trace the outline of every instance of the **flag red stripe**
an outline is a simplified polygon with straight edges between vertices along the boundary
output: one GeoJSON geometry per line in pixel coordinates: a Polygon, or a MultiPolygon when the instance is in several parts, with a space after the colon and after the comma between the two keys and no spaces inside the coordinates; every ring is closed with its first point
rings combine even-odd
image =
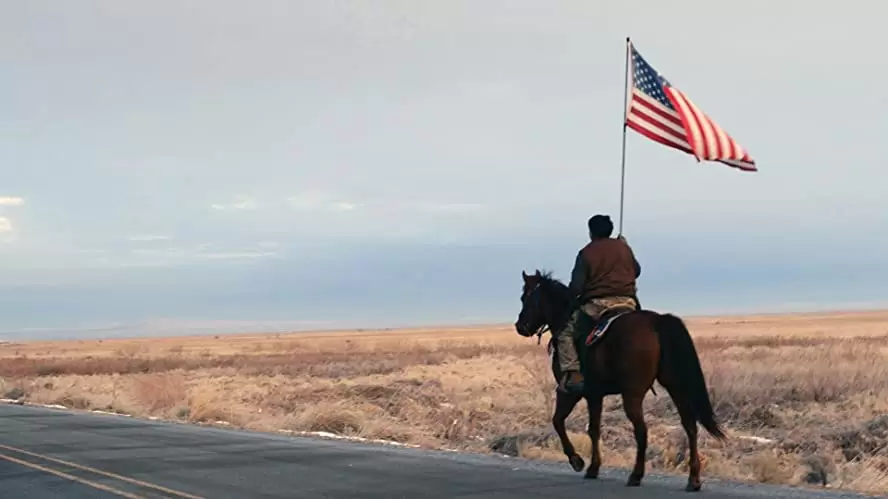
{"type": "Polygon", "coordinates": [[[647,115],[636,113],[630,114],[627,121],[633,122],[641,128],[645,129],[652,133],[662,137],[665,140],[671,141],[681,145],[686,148],[690,147],[684,137],[673,129],[654,119],[647,115]]]}
{"type": "Polygon", "coordinates": [[[666,141],[675,142],[680,149],[685,150],[689,147],[686,140],[685,132],[678,114],[674,111],[654,101],[637,89],[633,89],[632,98],[628,115],[626,121],[637,120],[640,129],[644,129],[650,134],[657,135],[651,128],[667,136],[662,138],[666,141]]]}
{"type": "Polygon", "coordinates": [[[692,146],[698,159],[719,161],[726,160],[743,161],[754,165],[754,163],[730,135],[723,130],[682,93],[675,88],[667,88],[666,95],[679,111],[679,115],[683,118],[688,134],[689,142],[692,146]],[[727,148],[722,148],[722,142],[720,135],[724,137],[727,148]]]}
{"type": "Polygon", "coordinates": [[[727,144],[727,149],[726,154],[727,152],[728,157],[735,158],[739,155],[739,151],[733,139],[723,132],[724,137],[726,138],[727,144]]]}
{"type": "Polygon", "coordinates": [[[702,159],[700,152],[701,145],[700,142],[700,132],[698,123],[694,120],[690,119],[690,115],[687,111],[687,103],[670,87],[665,88],[665,95],[675,108],[682,121],[682,124],[686,134],[686,138],[692,150],[692,154],[698,159],[698,161],[702,159]]]}
{"type": "Polygon", "coordinates": [[[642,98],[643,94],[636,89],[633,89],[632,103],[635,105],[640,105],[658,115],[678,126],[682,126],[681,118],[673,111],[669,110],[657,105],[655,105],[644,98],[642,98]]]}
{"type": "Polygon", "coordinates": [[[626,125],[634,130],[638,133],[648,138],[649,139],[675,149],[691,154],[691,150],[680,143],[672,141],[657,135],[642,127],[632,121],[627,121],[626,125]]]}
{"type": "MultiPolygon", "coordinates": [[[[695,127],[699,134],[698,140],[700,151],[700,155],[702,159],[716,159],[717,157],[710,149],[711,136],[710,132],[711,130],[705,120],[689,102],[684,97],[679,91],[678,93],[680,97],[688,106],[688,120],[693,120],[695,127]]],[[[679,115],[684,114],[680,110],[679,115]]]]}
{"type": "Polygon", "coordinates": [[[686,139],[683,134],[669,127],[665,126],[660,122],[646,114],[637,111],[633,108],[630,112],[630,117],[640,121],[643,121],[649,124],[678,141],[685,143],[686,139]]]}

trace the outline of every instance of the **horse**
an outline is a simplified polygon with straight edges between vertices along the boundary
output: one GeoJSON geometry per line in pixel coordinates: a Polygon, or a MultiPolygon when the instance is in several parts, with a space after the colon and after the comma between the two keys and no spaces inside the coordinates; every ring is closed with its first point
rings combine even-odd
{"type": "MultiPolygon", "coordinates": [[[[575,340],[585,380],[584,393],[574,394],[557,390],[556,403],[552,423],[570,465],[577,472],[581,472],[585,464],[574,448],[566,432],[565,420],[580,400],[585,398],[589,412],[588,435],[591,440],[591,461],[585,473],[586,479],[597,479],[601,463],[599,444],[603,398],[609,395],[621,395],[625,414],[633,426],[637,452],[634,467],[626,484],[631,487],[640,486],[645,472],[645,456],[647,448],[647,428],[644,417],[643,402],[648,390],[652,390],[655,379],[667,391],[679,414],[682,426],[687,436],[689,453],[689,472],[686,490],[692,493],[702,488],[698,447],[698,421],[716,440],[725,441],[727,437],[714,415],[705,379],[693,341],[682,319],[672,314],[662,314],[644,309],[631,309],[613,318],[605,332],[589,347],[584,340],[575,340]]],[[[546,272],[541,274],[539,270],[531,276],[522,271],[524,283],[521,299],[522,307],[515,325],[517,333],[524,337],[541,336],[545,331],[560,332],[577,306],[575,298],[569,288],[546,272]]],[[[552,370],[557,383],[562,374],[558,363],[557,342],[550,339],[548,348],[552,354],[552,370]]]]}

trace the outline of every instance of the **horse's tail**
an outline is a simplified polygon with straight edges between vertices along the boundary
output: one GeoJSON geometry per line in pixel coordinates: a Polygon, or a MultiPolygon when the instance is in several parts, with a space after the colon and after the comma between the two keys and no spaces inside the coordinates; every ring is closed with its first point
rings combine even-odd
{"type": "Polygon", "coordinates": [[[688,399],[692,405],[695,419],[714,437],[723,441],[727,438],[715,417],[709,396],[705,379],[693,341],[687,328],[681,319],[671,314],[662,314],[657,319],[655,327],[659,335],[663,356],[669,358],[668,364],[674,369],[675,380],[688,395],[688,399]]]}

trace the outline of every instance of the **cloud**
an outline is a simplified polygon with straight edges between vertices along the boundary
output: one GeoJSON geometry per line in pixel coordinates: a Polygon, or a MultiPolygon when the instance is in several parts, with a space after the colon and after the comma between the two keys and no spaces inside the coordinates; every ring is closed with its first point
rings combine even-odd
{"type": "Polygon", "coordinates": [[[23,205],[25,201],[24,198],[15,196],[0,196],[0,206],[19,206],[23,205]]]}
{"type": "Polygon", "coordinates": [[[337,202],[332,205],[333,211],[351,211],[359,207],[360,205],[348,202],[337,202]]]}
{"type": "Polygon", "coordinates": [[[433,204],[425,203],[419,205],[418,208],[427,211],[437,213],[473,213],[483,211],[486,207],[486,205],[475,203],[453,203],[433,204]]]}
{"type": "Polygon", "coordinates": [[[316,191],[308,191],[286,198],[289,205],[299,211],[307,211],[316,212],[323,211],[342,212],[353,211],[361,207],[361,204],[344,200],[332,194],[316,191]]]}
{"type": "Polygon", "coordinates": [[[248,211],[257,209],[257,203],[250,197],[242,195],[236,195],[234,201],[229,203],[216,203],[211,205],[212,209],[220,211],[248,211]]]}
{"type": "Polygon", "coordinates": [[[170,236],[162,235],[135,235],[128,238],[129,241],[137,242],[141,242],[162,241],[170,240],[171,238],[170,236]]]}
{"type": "Polygon", "coordinates": [[[12,232],[13,228],[11,223],[9,219],[5,217],[0,217],[0,234],[5,233],[12,232]]]}
{"type": "Polygon", "coordinates": [[[216,247],[212,244],[203,243],[188,246],[148,247],[136,247],[122,254],[102,260],[107,264],[117,267],[170,267],[212,261],[245,261],[278,257],[279,253],[266,246],[257,244],[232,248],[216,247]]]}
{"type": "Polygon", "coordinates": [[[277,256],[277,252],[263,251],[243,251],[239,252],[212,252],[195,254],[195,257],[199,258],[216,260],[217,259],[246,259],[263,258],[277,256]]]}
{"type": "Polygon", "coordinates": [[[289,205],[299,211],[314,212],[347,212],[354,211],[360,208],[376,212],[395,212],[412,213],[421,212],[437,214],[449,214],[476,213],[484,210],[488,206],[478,203],[425,202],[403,201],[369,201],[361,202],[347,201],[341,196],[315,191],[309,191],[286,198],[289,205]]]}

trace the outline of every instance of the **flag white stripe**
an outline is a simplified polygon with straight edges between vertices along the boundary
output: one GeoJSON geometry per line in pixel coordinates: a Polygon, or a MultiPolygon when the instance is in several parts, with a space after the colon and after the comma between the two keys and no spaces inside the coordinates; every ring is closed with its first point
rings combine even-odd
{"type": "Polygon", "coordinates": [[[682,97],[688,105],[692,112],[695,120],[700,126],[702,138],[705,143],[705,150],[700,151],[703,158],[708,160],[719,159],[718,146],[712,124],[694,103],[682,95],[682,97]]]}
{"type": "Polygon", "coordinates": [[[685,139],[679,139],[673,135],[666,132],[645,120],[637,118],[632,114],[630,114],[627,121],[628,121],[669,142],[682,147],[686,149],[690,149],[690,146],[685,139]]]}
{"type": "MultiPolygon", "coordinates": [[[[684,128],[680,125],[659,114],[654,112],[642,105],[633,102],[630,108],[630,112],[634,112],[638,114],[642,114],[654,120],[666,128],[675,131],[679,136],[684,137],[685,133],[684,128]]],[[[664,112],[667,112],[674,116],[676,120],[680,119],[674,111],[664,108],[664,112]]],[[[650,100],[646,98],[639,98],[639,100],[645,100],[645,102],[650,102],[650,100]]],[[[661,108],[664,107],[658,103],[655,103],[661,108]]]]}
{"type": "Polygon", "coordinates": [[[639,90],[634,88],[633,93],[633,99],[643,100],[647,104],[656,109],[664,113],[674,117],[676,120],[680,121],[680,117],[676,111],[665,106],[656,100],[648,96],[639,90]]]}
{"type": "Polygon", "coordinates": [[[718,142],[719,143],[723,158],[732,159],[737,159],[735,155],[737,150],[732,147],[733,142],[721,128],[715,125],[715,131],[718,142]]]}
{"type": "Polygon", "coordinates": [[[747,156],[744,149],[720,127],[706,115],[681,92],[673,88],[672,91],[677,100],[685,104],[692,113],[688,116],[689,120],[699,124],[702,138],[709,148],[709,154],[704,155],[702,148],[694,151],[701,159],[712,160],[737,160],[746,165],[752,165],[743,159],[747,156]],[[721,144],[721,153],[715,146],[721,144]]]}
{"type": "Polygon", "coordinates": [[[668,89],[681,110],[681,114],[687,117],[686,124],[687,131],[690,139],[691,148],[698,161],[702,159],[700,152],[702,149],[702,138],[700,129],[698,124],[691,113],[686,101],[681,93],[677,92],[672,88],[668,89]]]}

